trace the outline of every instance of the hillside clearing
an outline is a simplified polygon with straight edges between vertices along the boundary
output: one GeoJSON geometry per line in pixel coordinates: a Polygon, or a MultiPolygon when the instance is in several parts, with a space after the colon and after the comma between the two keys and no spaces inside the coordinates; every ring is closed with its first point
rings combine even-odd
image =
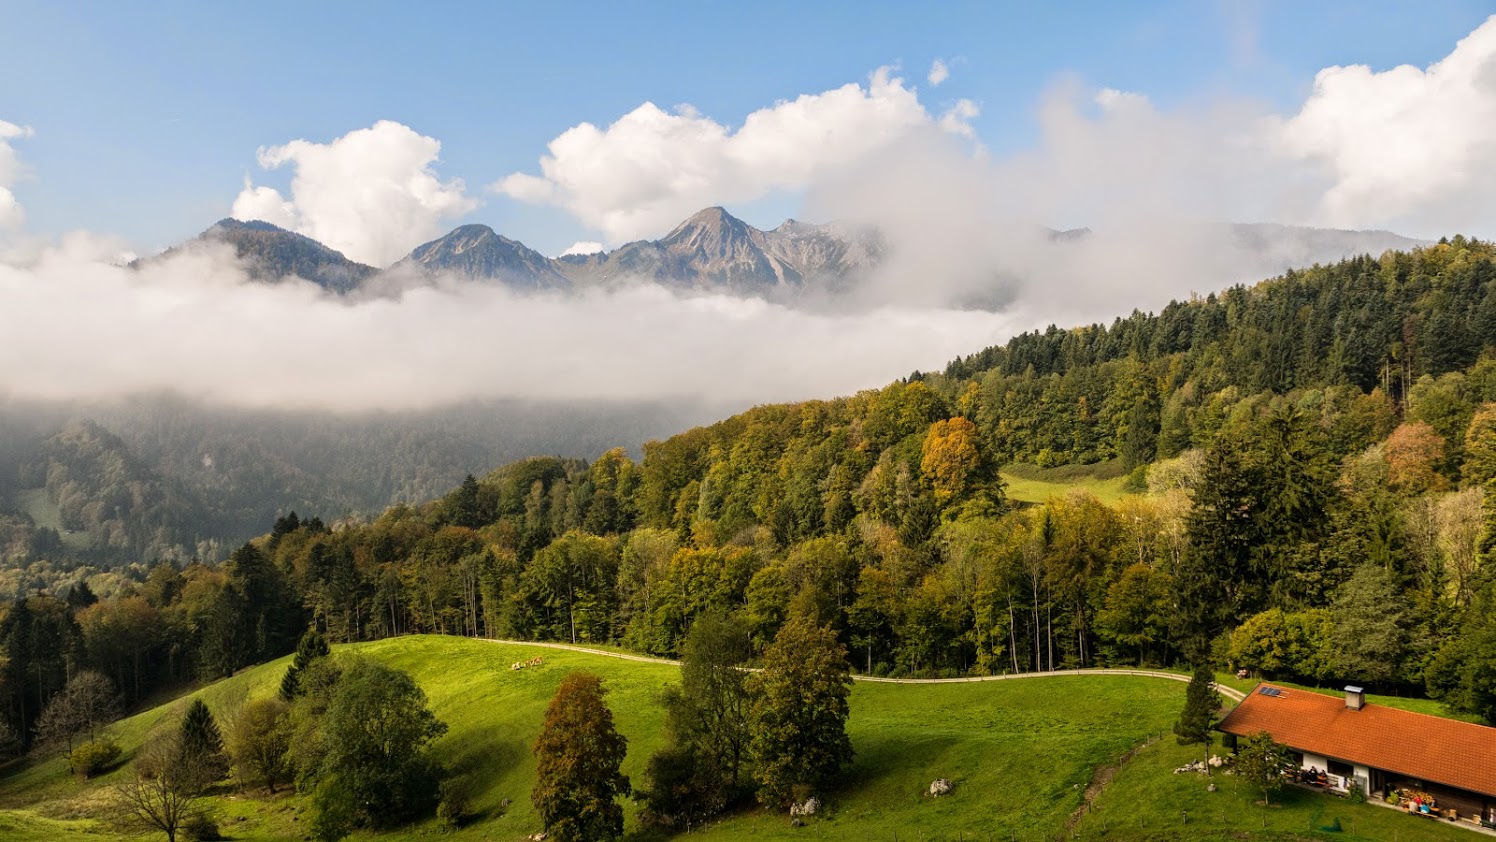
{"type": "Polygon", "coordinates": [[[1114,505],[1126,497],[1136,495],[1127,489],[1127,477],[1121,471],[1119,462],[1108,462],[1095,465],[1068,465],[1048,469],[1025,463],[1013,463],[1002,468],[999,473],[1005,484],[1006,497],[1013,501],[1040,505],[1053,497],[1065,495],[1074,491],[1086,491],[1107,505],[1114,505]]]}
{"type": "Polygon", "coordinates": [[[87,549],[89,544],[89,535],[85,532],[75,532],[64,528],[60,510],[45,488],[18,490],[14,496],[17,507],[31,517],[37,528],[49,528],[55,530],[60,537],[65,548],[73,552],[80,552],[87,549]]]}

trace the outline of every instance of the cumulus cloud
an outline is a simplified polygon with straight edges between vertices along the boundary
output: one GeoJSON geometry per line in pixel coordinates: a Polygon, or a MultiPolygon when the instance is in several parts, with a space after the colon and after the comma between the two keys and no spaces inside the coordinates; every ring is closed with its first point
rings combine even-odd
{"type": "Polygon", "coordinates": [[[669,113],[648,101],[605,128],[582,122],[553,139],[540,162],[541,175],[514,173],[490,186],[494,192],[527,202],[562,206],[613,244],[658,234],[701,207],[750,201],[781,191],[799,190],[834,171],[860,163],[876,151],[932,123],[915,92],[885,67],[873,73],[866,85],[850,84],[818,94],[807,94],[751,113],[735,130],[684,105],[669,113]]]}
{"type": "Polygon", "coordinates": [[[1379,73],[1364,65],[1328,67],[1317,74],[1311,94],[1299,112],[1275,127],[1284,152],[1323,167],[1333,181],[1317,205],[1318,216],[1334,225],[1415,225],[1426,229],[1468,226],[1474,218],[1491,231],[1496,193],[1496,19],[1495,15],[1458,43],[1448,56],[1423,70],[1406,64],[1379,73]]]}
{"type": "Polygon", "coordinates": [[[330,296],[306,282],[268,284],[249,282],[224,249],[178,253],[136,271],[109,264],[99,243],[54,246],[29,267],[0,266],[0,359],[28,359],[27,365],[0,365],[0,395],[37,400],[108,397],[166,390],[222,405],[353,410],[422,408],[472,398],[643,400],[685,397],[741,403],[821,397],[882,385],[899,372],[940,366],[952,356],[989,344],[1012,329],[1004,317],[983,313],[910,308],[880,308],[853,316],[821,314],[727,296],[685,296],[649,284],[591,291],[579,296],[517,294],[501,286],[458,283],[408,290],[397,297],[351,301],[330,296]],[[55,342],[56,325],[64,320],[80,341],[55,342]]]}
{"type": "Polygon", "coordinates": [[[939,121],[940,128],[945,131],[965,138],[974,140],[976,136],[974,128],[970,125],[970,121],[980,116],[980,108],[972,100],[963,98],[959,100],[946,111],[942,115],[939,121]]]}
{"type": "Polygon", "coordinates": [[[561,256],[576,255],[590,255],[606,251],[602,243],[593,241],[579,241],[574,243],[561,253],[561,256]]]}
{"type": "Polygon", "coordinates": [[[258,165],[272,170],[290,164],[294,169],[288,198],[272,187],[254,185],[249,179],[231,207],[234,218],[260,219],[294,230],[343,252],[348,258],[380,267],[403,257],[411,248],[444,233],[443,222],[475,209],[477,202],[466,196],[461,179],[442,180],[434,168],[442,144],[401,124],[386,120],[323,144],[300,139],[258,150],[258,165]]]}
{"type": "Polygon", "coordinates": [[[19,156],[10,141],[28,138],[34,134],[32,129],[0,120],[0,230],[15,228],[19,228],[24,218],[23,210],[12,189],[22,172],[22,166],[19,156]]]}
{"type": "Polygon", "coordinates": [[[949,69],[946,63],[942,60],[937,58],[933,61],[927,76],[927,80],[931,86],[938,86],[948,79],[950,75],[949,69]]]}

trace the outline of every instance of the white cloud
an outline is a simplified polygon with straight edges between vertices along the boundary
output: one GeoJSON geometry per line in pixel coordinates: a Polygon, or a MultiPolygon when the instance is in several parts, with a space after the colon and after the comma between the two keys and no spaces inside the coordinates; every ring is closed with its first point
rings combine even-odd
{"type": "Polygon", "coordinates": [[[1448,56],[1424,69],[1403,65],[1379,73],[1364,65],[1328,67],[1317,74],[1312,92],[1298,113],[1275,127],[1282,152],[1322,167],[1332,182],[1318,204],[1318,217],[1334,225],[1411,225],[1428,232],[1479,224],[1487,234],[1496,231],[1496,19],[1495,15],[1459,42],[1448,56]]]}
{"type": "Polygon", "coordinates": [[[970,121],[980,116],[980,108],[972,100],[963,98],[958,100],[953,106],[943,113],[939,121],[939,126],[943,131],[972,140],[976,137],[974,128],[970,125],[970,121]]]}
{"type": "Polygon", "coordinates": [[[927,76],[927,80],[931,86],[938,86],[948,79],[950,75],[949,66],[942,60],[937,58],[933,62],[927,76]]]}
{"type": "Polygon", "coordinates": [[[19,228],[24,219],[23,210],[12,189],[22,172],[23,167],[18,154],[10,142],[14,140],[29,138],[34,134],[32,129],[0,120],[0,230],[19,228]]]}
{"type": "Polygon", "coordinates": [[[562,256],[573,255],[589,255],[604,252],[605,249],[602,243],[593,241],[579,241],[574,243],[561,253],[562,256]]]}
{"type": "Polygon", "coordinates": [[[552,140],[540,162],[541,175],[515,173],[493,184],[489,189],[517,200],[562,206],[613,243],[658,235],[701,207],[750,201],[778,191],[801,189],[831,172],[853,165],[897,140],[933,124],[914,91],[883,67],[865,85],[851,84],[818,94],[807,94],[751,113],[736,131],[685,106],[670,114],[648,101],[602,130],[589,122],[577,125],[552,140]]]}
{"type": "Polygon", "coordinates": [[[1127,109],[1138,111],[1152,110],[1152,103],[1146,95],[1140,93],[1123,91],[1111,88],[1101,88],[1094,96],[1095,103],[1105,112],[1117,112],[1127,109]]]}
{"type": "Polygon", "coordinates": [[[879,385],[912,368],[930,368],[1006,335],[1012,326],[1000,315],[929,308],[878,309],[855,315],[819,314],[723,295],[691,297],[646,284],[568,295],[523,295],[496,285],[454,283],[408,290],[396,298],[338,299],[305,282],[266,284],[248,281],[226,249],[182,251],[136,271],[109,264],[109,244],[79,241],[50,249],[29,267],[0,266],[0,359],[29,359],[26,366],[0,366],[0,395],[36,400],[93,399],[165,391],[227,405],[355,410],[420,408],[474,398],[625,400],[688,397],[744,403],[821,397],[879,385]],[[65,320],[78,341],[55,343],[55,327],[65,320]],[[558,329],[571,337],[556,344],[558,329]]]}
{"type": "Polygon", "coordinates": [[[297,231],[338,250],[352,259],[381,267],[402,258],[413,247],[444,233],[443,222],[471,211],[478,203],[465,195],[461,179],[442,181],[434,169],[442,144],[397,122],[381,121],[369,128],[353,131],[324,145],[302,139],[258,150],[258,164],[268,170],[291,164],[294,168],[289,199],[273,188],[247,183],[233,204],[232,215],[241,219],[260,219],[297,231]]]}

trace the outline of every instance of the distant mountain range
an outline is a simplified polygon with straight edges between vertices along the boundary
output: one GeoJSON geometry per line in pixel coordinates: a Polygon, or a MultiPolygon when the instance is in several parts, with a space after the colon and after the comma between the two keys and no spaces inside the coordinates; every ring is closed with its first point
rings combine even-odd
{"type": "MultiPolygon", "coordinates": [[[[253,278],[269,282],[295,275],[340,295],[362,288],[379,276],[390,276],[398,287],[443,276],[501,284],[523,291],[565,291],[642,279],[679,289],[784,298],[811,289],[834,293],[851,288],[859,276],[880,266],[889,248],[883,233],[872,227],[836,222],[819,225],[790,220],[769,231],[753,227],[717,206],[697,212],[659,240],[629,242],[610,252],[550,258],[481,224],[464,225],[440,238],[417,247],[405,258],[384,270],[355,262],[315,240],[261,221],[221,220],[190,242],[135,264],[144,265],[208,242],[230,244],[253,278]]],[[[1384,231],[1352,231],[1265,224],[1227,225],[1231,241],[1241,250],[1254,255],[1264,271],[1280,272],[1289,268],[1334,262],[1349,256],[1415,247],[1424,242],[1384,231]]],[[[1083,244],[1093,236],[1087,228],[1048,232],[1050,242],[1059,245],[1083,244]]]]}

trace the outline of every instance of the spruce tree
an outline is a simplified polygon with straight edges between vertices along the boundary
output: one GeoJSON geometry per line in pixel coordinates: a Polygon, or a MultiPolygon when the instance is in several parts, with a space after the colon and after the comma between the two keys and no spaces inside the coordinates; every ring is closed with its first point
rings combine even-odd
{"type": "Polygon", "coordinates": [[[224,748],[221,732],[209,708],[201,699],[194,699],[183,718],[179,731],[178,750],[183,761],[182,768],[195,768],[197,777],[196,785],[202,789],[223,778],[228,773],[228,760],[224,748]]]}
{"type": "Polygon", "coordinates": [[[1211,669],[1203,664],[1196,666],[1187,689],[1185,704],[1180,717],[1172,727],[1180,745],[1200,744],[1204,747],[1208,773],[1209,750],[1212,740],[1211,730],[1218,707],[1218,701],[1211,669]]]}

